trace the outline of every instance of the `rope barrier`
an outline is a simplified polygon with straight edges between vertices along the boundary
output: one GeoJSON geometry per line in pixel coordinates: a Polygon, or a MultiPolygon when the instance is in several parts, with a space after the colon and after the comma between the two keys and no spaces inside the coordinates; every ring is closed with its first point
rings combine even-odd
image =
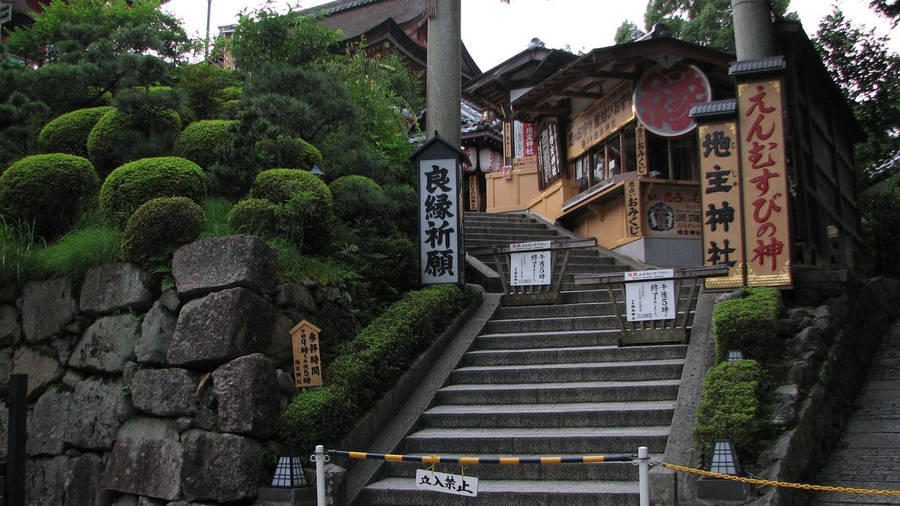
{"type": "Polygon", "coordinates": [[[900,490],[888,490],[866,489],[846,487],[805,484],[776,481],[752,478],[748,478],[722,474],[687,467],[663,462],[662,465],[671,469],[705,476],[724,479],[734,481],[763,485],[810,490],[849,493],[868,494],[890,496],[900,496],[900,490]]]}
{"type": "Polygon", "coordinates": [[[600,455],[578,456],[515,457],[452,457],[432,455],[428,456],[422,456],[372,453],[334,450],[327,450],[328,455],[341,456],[357,459],[416,462],[432,464],[441,463],[454,463],[466,465],[481,464],[502,464],[506,465],[527,464],[555,464],[578,463],[629,462],[635,460],[635,456],[627,455],[620,455],[606,456],[600,455]]]}

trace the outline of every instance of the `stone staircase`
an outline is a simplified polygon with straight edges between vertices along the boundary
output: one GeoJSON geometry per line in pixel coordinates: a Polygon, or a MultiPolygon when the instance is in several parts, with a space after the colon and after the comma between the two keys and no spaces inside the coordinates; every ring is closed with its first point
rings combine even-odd
{"type": "MultiPolygon", "coordinates": [[[[639,446],[647,446],[652,456],[659,456],[665,449],[686,351],[686,345],[661,345],[618,348],[616,344],[618,324],[605,290],[583,290],[573,284],[574,273],[628,270],[626,266],[596,250],[574,250],[560,305],[501,306],[490,319],[396,453],[422,455],[498,457],[509,456],[562,456],[635,454],[639,446]]],[[[415,489],[415,471],[428,465],[405,462],[387,462],[381,479],[366,486],[358,503],[368,505],[435,505],[469,503],[491,505],[528,504],[638,504],[637,466],[632,463],[521,465],[484,464],[469,466],[464,474],[480,478],[478,497],[473,499],[415,489]]],[[[469,248],[496,244],[560,238],[556,231],[536,220],[523,215],[489,215],[474,213],[466,215],[466,240],[469,248]]],[[[438,464],[435,471],[460,474],[458,464],[438,464]]],[[[491,258],[481,259],[492,266],[491,258]]]]}

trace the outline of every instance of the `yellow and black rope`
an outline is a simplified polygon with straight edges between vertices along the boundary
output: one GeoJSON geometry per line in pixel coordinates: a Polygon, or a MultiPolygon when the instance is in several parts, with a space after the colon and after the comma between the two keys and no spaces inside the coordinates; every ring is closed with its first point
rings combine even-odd
{"type": "Polygon", "coordinates": [[[517,457],[468,457],[425,455],[420,456],[410,455],[386,454],[333,450],[327,450],[328,454],[334,456],[342,456],[354,459],[361,459],[414,462],[433,464],[440,463],[456,463],[465,465],[484,464],[502,464],[506,465],[525,464],[555,464],[578,463],[629,462],[637,458],[630,455],[620,455],[606,456],[600,455],[578,456],[517,457]]]}

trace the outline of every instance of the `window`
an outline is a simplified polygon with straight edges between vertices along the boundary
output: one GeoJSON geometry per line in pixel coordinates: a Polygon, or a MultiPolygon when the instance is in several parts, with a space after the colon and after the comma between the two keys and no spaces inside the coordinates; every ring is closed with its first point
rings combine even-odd
{"type": "Polygon", "coordinates": [[[693,181],[699,180],[699,172],[697,156],[697,142],[696,133],[677,139],[667,139],[648,132],[647,137],[648,164],[649,176],[656,178],[693,181]]]}
{"type": "Polygon", "coordinates": [[[537,161],[539,177],[539,185],[540,189],[544,189],[551,183],[561,177],[560,166],[560,157],[557,122],[551,119],[542,121],[538,131],[537,161]]]}
{"type": "Polygon", "coordinates": [[[603,183],[620,174],[636,170],[636,154],[635,129],[633,125],[612,135],[595,147],[588,153],[575,160],[575,178],[579,184],[579,191],[584,191],[593,186],[603,183]]]}

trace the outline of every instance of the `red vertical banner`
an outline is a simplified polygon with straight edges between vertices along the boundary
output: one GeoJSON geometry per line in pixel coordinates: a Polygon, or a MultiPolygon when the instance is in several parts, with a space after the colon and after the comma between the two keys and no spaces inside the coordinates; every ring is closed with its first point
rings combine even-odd
{"type": "Polygon", "coordinates": [[[786,165],[782,94],[782,83],[780,79],[738,84],[738,114],[739,118],[743,208],[745,220],[744,240],[747,258],[747,286],[788,286],[792,284],[787,170],[786,165]]]}
{"type": "Polygon", "coordinates": [[[734,120],[700,125],[698,131],[701,177],[701,194],[703,222],[704,265],[729,265],[729,274],[725,277],[705,278],[706,289],[732,288],[743,286],[746,265],[743,243],[743,227],[741,197],[741,177],[738,153],[737,126],[734,120]]]}

